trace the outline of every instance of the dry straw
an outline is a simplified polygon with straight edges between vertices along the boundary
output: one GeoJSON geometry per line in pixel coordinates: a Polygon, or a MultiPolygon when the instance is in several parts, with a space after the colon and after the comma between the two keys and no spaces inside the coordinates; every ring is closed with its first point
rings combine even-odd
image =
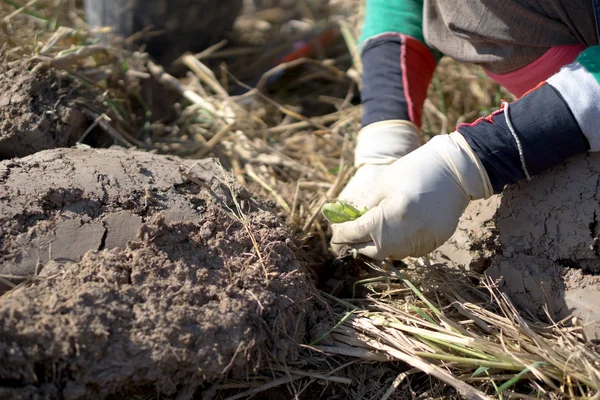
{"type": "MultiPolygon", "coordinates": [[[[425,372],[454,387],[463,397],[476,399],[487,398],[491,393],[512,398],[556,398],[596,398],[600,385],[600,355],[584,335],[582,327],[565,320],[551,325],[525,320],[513,306],[508,298],[499,292],[493,283],[474,273],[466,273],[446,265],[425,265],[409,267],[401,262],[401,269],[386,261],[380,279],[361,283],[373,290],[367,307],[357,307],[338,300],[341,306],[347,309],[352,306],[352,315],[330,334],[336,343],[323,348],[317,344],[314,349],[346,355],[349,345],[354,351],[353,355],[360,357],[359,349],[363,349],[365,360],[372,359],[374,351],[391,359],[401,360],[418,370],[425,372]],[[389,294],[400,286],[409,288],[412,296],[389,294]],[[373,282],[386,283],[375,288],[373,282]]],[[[369,261],[365,261],[370,267],[380,269],[369,261]]]]}

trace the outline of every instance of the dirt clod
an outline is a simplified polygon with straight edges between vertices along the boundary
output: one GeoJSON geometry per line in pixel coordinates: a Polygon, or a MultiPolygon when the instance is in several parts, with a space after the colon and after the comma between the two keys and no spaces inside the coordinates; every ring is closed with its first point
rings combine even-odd
{"type": "Polygon", "coordinates": [[[25,156],[42,150],[73,145],[85,131],[86,120],[83,113],[78,106],[72,104],[73,94],[72,89],[68,84],[62,85],[60,81],[52,76],[52,72],[30,72],[24,63],[15,62],[11,64],[0,64],[0,159],[25,156]]]}
{"type": "Polygon", "coordinates": [[[436,254],[437,259],[448,258],[457,263],[479,271],[485,270],[487,275],[500,280],[500,285],[522,309],[530,310],[539,316],[545,315],[545,306],[549,309],[550,315],[557,318],[564,317],[570,312],[580,310],[583,303],[600,301],[600,254],[598,247],[600,232],[597,226],[597,217],[600,213],[600,157],[596,153],[585,156],[576,157],[528,182],[524,182],[505,189],[502,195],[472,203],[461,219],[457,232],[436,254]],[[583,300],[579,289],[589,288],[589,295],[583,300]]]}
{"type": "Polygon", "coordinates": [[[134,151],[55,149],[0,164],[0,216],[0,274],[38,275],[32,283],[16,288],[0,297],[0,398],[105,398],[120,391],[144,387],[169,396],[188,388],[190,381],[199,386],[230,373],[237,377],[279,361],[293,361],[304,338],[313,303],[311,287],[294,252],[298,251],[287,229],[270,209],[239,187],[233,187],[214,161],[205,159],[193,166],[190,173],[195,183],[184,176],[193,162],[134,151]],[[245,218],[237,210],[236,201],[245,218]]]}

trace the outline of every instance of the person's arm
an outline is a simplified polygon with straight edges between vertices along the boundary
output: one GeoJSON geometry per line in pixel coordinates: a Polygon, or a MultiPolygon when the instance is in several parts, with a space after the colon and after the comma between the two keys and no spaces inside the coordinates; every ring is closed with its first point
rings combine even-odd
{"type": "Polygon", "coordinates": [[[363,88],[361,94],[363,109],[363,126],[386,120],[408,120],[420,128],[423,103],[427,93],[427,89],[440,55],[426,46],[423,34],[423,0],[367,0],[363,30],[361,37],[361,56],[363,67],[363,88]]]}
{"type": "Polygon", "coordinates": [[[560,71],[514,102],[510,106],[472,124],[461,124],[457,128],[480,159],[486,170],[495,193],[500,193],[505,185],[532,177],[558,164],[570,156],[581,153],[600,150],[600,45],[585,49],[574,62],[564,67],[560,71]]]}
{"type": "Polygon", "coordinates": [[[530,178],[562,162],[572,156],[590,151],[600,151],[600,45],[587,49],[572,63],[515,102],[494,113],[471,124],[460,124],[454,133],[435,137],[425,145],[390,165],[363,200],[369,211],[355,221],[333,225],[332,249],[337,252],[348,245],[361,253],[379,259],[390,257],[395,259],[425,255],[444,243],[455,231],[459,218],[470,201],[483,198],[502,191],[505,185],[530,178]]]}
{"type": "Polygon", "coordinates": [[[422,26],[423,12],[423,0],[367,0],[363,31],[360,41],[361,57],[363,68],[361,99],[363,107],[362,128],[358,135],[355,151],[354,163],[359,169],[340,195],[340,199],[357,205],[369,190],[376,176],[380,174],[383,168],[421,146],[421,139],[419,133],[423,104],[437,60],[433,53],[424,43],[422,26]]]}

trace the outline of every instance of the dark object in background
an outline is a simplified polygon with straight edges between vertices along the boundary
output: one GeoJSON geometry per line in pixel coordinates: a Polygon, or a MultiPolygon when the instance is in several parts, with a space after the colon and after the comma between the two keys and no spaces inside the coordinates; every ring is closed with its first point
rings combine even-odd
{"type": "Polygon", "coordinates": [[[127,37],[150,26],[150,35],[146,35],[142,42],[146,44],[148,53],[161,63],[166,65],[170,63],[186,51],[198,52],[222,40],[231,28],[240,11],[243,0],[85,0],[85,9],[88,22],[93,26],[112,26],[117,34],[127,37]]]}

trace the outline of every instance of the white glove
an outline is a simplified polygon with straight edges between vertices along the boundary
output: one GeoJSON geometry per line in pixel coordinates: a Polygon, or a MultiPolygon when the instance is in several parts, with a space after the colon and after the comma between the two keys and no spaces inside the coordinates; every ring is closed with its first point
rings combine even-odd
{"type": "Polygon", "coordinates": [[[337,253],[347,246],[357,249],[359,253],[381,260],[390,257],[397,260],[410,256],[415,257],[425,255],[441,245],[454,233],[459,219],[470,200],[490,197],[493,191],[487,174],[480,161],[469,146],[463,136],[456,132],[449,135],[443,135],[435,137],[423,146],[390,165],[376,181],[369,194],[358,207],[366,206],[369,210],[366,214],[354,221],[333,225],[332,249],[337,253]]]}
{"type": "Polygon", "coordinates": [[[359,168],[339,196],[340,199],[361,208],[365,198],[371,190],[376,177],[392,163],[419,147],[421,143],[417,128],[412,122],[401,120],[389,120],[371,124],[362,129],[359,133],[355,150],[354,165],[359,168]]]}

